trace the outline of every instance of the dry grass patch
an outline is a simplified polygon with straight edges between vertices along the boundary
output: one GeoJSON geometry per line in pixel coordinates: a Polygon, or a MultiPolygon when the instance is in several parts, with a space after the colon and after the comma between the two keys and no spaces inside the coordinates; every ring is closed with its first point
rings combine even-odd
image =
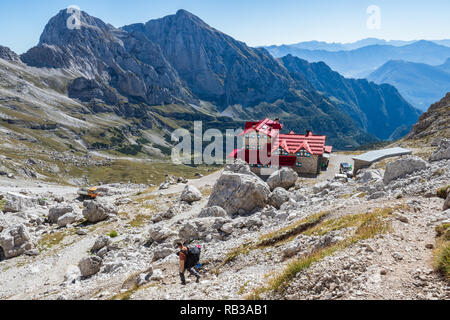
{"type": "Polygon", "coordinates": [[[267,285],[256,289],[246,298],[250,300],[260,300],[263,293],[273,292],[282,293],[289,285],[291,280],[295,278],[297,274],[307,269],[313,264],[336,252],[344,249],[355,243],[363,240],[372,238],[379,234],[385,233],[390,231],[390,223],[385,219],[397,209],[395,208],[381,208],[369,213],[346,216],[336,219],[327,220],[314,227],[307,230],[304,234],[311,235],[323,235],[331,231],[338,230],[349,227],[356,227],[356,230],[352,236],[342,241],[327,247],[323,248],[297,259],[292,260],[281,273],[275,276],[269,281],[267,285]]]}
{"type": "Polygon", "coordinates": [[[442,274],[450,282],[450,224],[443,224],[443,225],[436,227],[437,237],[436,244],[436,248],[433,253],[433,261],[434,269],[438,272],[442,274]]]}
{"type": "Polygon", "coordinates": [[[260,248],[282,244],[288,242],[300,234],[303,233],[321,222],[331,213],[327,211],[323,211],[309,216],[304,219],[289,226],[271,233],[265,235],[260,237],[259,241],[256,245],[256,247],[260,248]]]}
{"type": "Polygon", "coordinates": [[[152,216],[139,214],[129,223],[130,226],[134,228],[141,227],[148,223],[151,220],[152,216]]]}
{"type": "Polygon", "coordinates": [[[450,192],[450,185],[446,185],[448,186],[440,188],[437,191],[437,195],[439,198],[446,199],[448,195],[450,192]]]}
{"type": "Polygon", "coordinates": [[[285,228],[267,234],[260,237],[257,242],[249,242],[242,245],[229,251],[222,263],[215,269],[215,273],[218,274],[220,268],[231,262],[241,255],[248,255],[252,250],[261,249],[272,246],[278,246],[290,241],[299,234],[323,220],[330,213],[326,211],[327,212],[321,212],[310,216],[285,228]]]}
{"type": "Polygon", "coordinates": [[[63,232],[54,232],[56,233],[47,234],[43,235],[39,241],[38,240],[38,245],[41,249],[41,250],[45,249],[49,249],[56,245],[57,245],[65,238],[66,234],[63,232]]]}
{"type": "Polygon", "coordinates": [[[204,187],[199,190],[202,194],[205,197],[209,197],[211,194],[213,190],[213,187],[204,187]]]}

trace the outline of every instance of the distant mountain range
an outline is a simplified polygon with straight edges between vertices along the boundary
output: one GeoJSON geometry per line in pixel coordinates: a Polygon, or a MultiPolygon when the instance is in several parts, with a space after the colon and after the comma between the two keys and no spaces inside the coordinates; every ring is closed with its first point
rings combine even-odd
{"type": "Polygon", "coordinates": [[[310,62],[316,62],[323,61],[334,70],[347,77],[364,78],[386,63],[391,60],[401,60],[418,63],[423,63],[433,65],[439,65],[444,63],[450,56],[450,51],[449,40],[443,40],[435,42],[422,40],[410,43],[408,42],[395,41],[394,44],[383,44],[383,40],[372,40],[368,39],[351,45],[319,45],[320,49],[313,49],[315,45],[301,44],[285,46],[278,46],[267,47],[268,51],[275,57],[282,57],[288,54],[304,59],[310,62]],[[344,46],[344,49],[337,51],[339,46],[344,46]],[[356,49],[349,49],[353,46],[356,49]]]}
{"type": "MultiPolygon", "coordinates": [[[[69,109],[58,101],[61,110],[70,110],[70,117],[85,119],[85,114],[91,114],[93,119],[104,117],[128,123],[118,136],[109,137],[116,129],[109,127],[87,131],[82,135],[72,126],[54,120],[63,118],[54,117],[52,127],[60,127],[75,134],[90,148],[114,148],[118,140],[145,144],[148,139],[164,147],[170,139],[170,130],[180,126],[190,128],[193,120],[204,120],[207,127],[240,127],[244,121],[269,117],[280,118],[286,125],[286,129],[301,132],[309,129],[329,137],[329,143],[338,148],[363,144],[377,140],[402,136],[417,120],[420,112],[407,103],[393,86],[343,78],[324,64],[312,64],[290,56],[276,60],[264,48],[252,48],[213,28],[191,13],[181,9],[176,14],[145,23],[116,28],[86,13],[81,13],[81,28],[70,30],[65,26],[70,14],[63,10],[49,21],[42,34],[38,45],[19,57],[5,48],[0,50],[4,63],[0,64],[0,71],[13,83],[17,77],[22,79],[20,87],[0,86],[4,96],[0,101],[0,107],[8,117],[6,121],[27,122],[39,108],[35,95],[28,97],[27,86],[35,88],[43,100],[50,101],[57,91],[59,101],[64,101],[61,94],[66,96],[69,109]],[[44,80],[35,80],[27,84],[28,79],[34,79],[35,69],[44,80]]],[[[119,145],[116,150],[123,150],[125,146],[119,145]]],[[[32,121],[39,121],[41,114],[32,121]]]]}
{"type": "MultiPolygon", "coordinates": [[[[405,41],[401,40],[392,40],[388,41],[383,39],[373,38],[367,38],[355,42],[349,43],[330,43],[322,41],[307,41],[289,45],[270,46],[264,47],[275,55],[279,55],[283,56],[289,54],[289,50],[293,48],[298,49],[314,50],[337,51],[344,51],[355,50],[364,47],[374,45],[379,45],[402,46],[408,45],[420,40],[405,41]]],[[[450,47],[450,39],[446,40],[432,40],[431,42],[441,45],[450,47]]]]}
{"type": "Polygon", "coordinates": [[[443,96],[450,91],[450,57],[444,64],[437,66],[433,66],[425,64],[409,62],[401,60],[394,60],[388,62],[372,73],[366,78],[378,84],[387,83],[395,86],[406,100],[421,110],[426,111],[432,103],[439,100],[443,96]]]}

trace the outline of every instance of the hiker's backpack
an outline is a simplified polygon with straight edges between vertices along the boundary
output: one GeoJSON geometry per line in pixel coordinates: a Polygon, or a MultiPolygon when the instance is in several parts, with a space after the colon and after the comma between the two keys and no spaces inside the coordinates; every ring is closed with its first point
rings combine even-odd
{"type": "Polygon", "coordinates": [[[199,262],[200,261],[201,249],[200,247],[190,247],[192,248],[188,248],[187,257],[186,264],[185,262],[185,267],[188,269],[193,267],[197,265],[199,262]]]}

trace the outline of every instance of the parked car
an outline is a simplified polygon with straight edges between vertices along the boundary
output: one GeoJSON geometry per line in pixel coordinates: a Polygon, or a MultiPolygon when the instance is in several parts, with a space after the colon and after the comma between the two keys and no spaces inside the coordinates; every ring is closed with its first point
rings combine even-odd
{"type": "Polygon", "coordinates": [[[347,175],[349,177],[353,177],[353,168],[350,164],[346,163],[341,163],[340,166],[340,173],[343,174],[347,175]]]}

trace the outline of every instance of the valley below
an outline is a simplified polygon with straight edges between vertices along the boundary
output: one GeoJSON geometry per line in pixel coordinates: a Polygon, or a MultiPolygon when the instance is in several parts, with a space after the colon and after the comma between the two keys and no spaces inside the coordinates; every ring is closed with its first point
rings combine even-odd
{"type": "Polygon", "coordinates": [[[237,184],[228,187],[232,192],[249,178],[255,184],[266,184],[250,172],[247,164],[241,163],[194,173],[189,181],[182,170],[179,175],[167,176],[161,185],[155,185],[120,182],[97,185],[103,194],[96,200],[82,200],[78,198],[77,187],[30,178],[0,176],[0,212],[0,247],[20,256],[0,261],[0,299],[131,299],[135,300],[274,299],[406,299],[450,299],[448,276],[440,267],[442,244],[448,241],[449,209],[443,210],[445,199],[440,198],[437,190],[449,188],[449,159],[429,161],[430,154],[438,154],[448,145],[442,144],[438,147],[414,148],[413,158],[394,158],[364,170],[353,180],[338,175],[339,165],[342,161],[350,162],[355,153],[337,153],[332,155],[329,171],[317,178],[299,178],[289,187],[275,188],[278,182],[267,181],[273,193],[267,195],[267,204],[250,211],[239,210],[237,214],[229,214],[228,206],[257,201],[248,196],[255,191],[245,186],[248,195],[242,194],[224,202],[224,209],[213,205],[211,198],[217,198],[222,179],[229,175],[239,178],[237,184]],[[200,284],[188,279],[186,286],[180,286],[178,274],[178,259],[174,245],[176,239],[183,239],[191,245],[202,245],[200,284]],[[408,162],[403,175],[391,181],[386,179],[389,163],[408,162]],[[13,248],[7,247],[9,234],[14,234],[13,248]]]}

